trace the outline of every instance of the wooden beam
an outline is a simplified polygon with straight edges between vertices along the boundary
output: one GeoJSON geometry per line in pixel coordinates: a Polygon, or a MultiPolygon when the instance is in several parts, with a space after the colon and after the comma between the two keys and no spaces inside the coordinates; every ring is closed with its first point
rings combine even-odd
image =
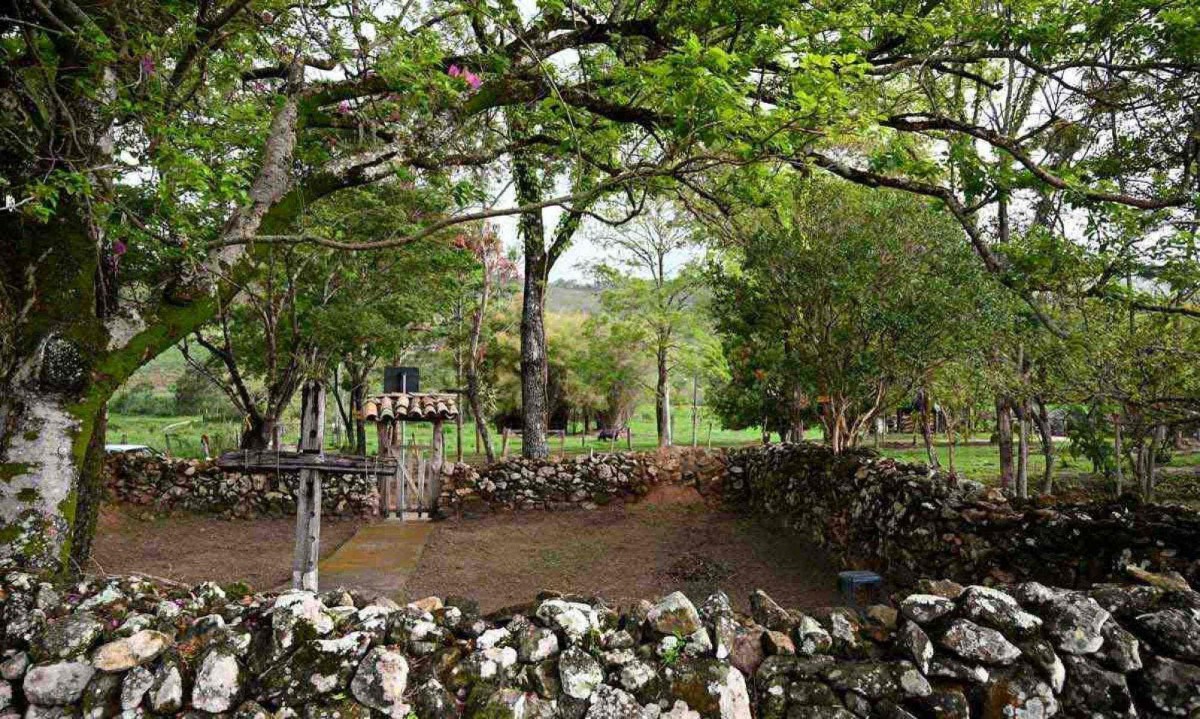
{"type": "Polygon", "coordinates": [[[355,455],[328,454],[320,455],[287,451],[276,452],[271,450],[237,450],[222,454],[217,460],[217,467],[225,471],[266,472],[297,472],[303,469],[314,469],[326,474],[361,474],[365,471],[375,468],[392,468],[397,462],[391,457],[368,458],[355,455]]]}

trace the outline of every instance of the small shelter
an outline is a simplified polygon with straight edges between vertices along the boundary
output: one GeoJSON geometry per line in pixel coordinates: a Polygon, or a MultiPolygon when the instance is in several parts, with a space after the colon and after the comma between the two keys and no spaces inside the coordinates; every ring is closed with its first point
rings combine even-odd
{"type": "Polygon", "coordinates": [[[446,422],[456,420],[459,412],[456,396],[448,393],[388,392],[367,397],[363,406],[363,419],[376,425],[379,457],[397,460],[398,470],[394,477],[385,479],[381,487],[381,501],[389,513],[395,510],[427,513],[435,509],[441,482],[441,472],[445,459],[444,427],[446,422]],[[427,460],[422,448],[415,446],[406,431],[407,422],[428,422],[433,424],[432,440],[427,460]]]}

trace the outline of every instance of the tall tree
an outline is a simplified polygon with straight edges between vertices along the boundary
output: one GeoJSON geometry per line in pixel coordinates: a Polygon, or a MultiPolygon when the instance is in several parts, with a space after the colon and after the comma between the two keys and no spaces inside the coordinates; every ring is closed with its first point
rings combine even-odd
{"type": "Polygon", "coordinates": [[[686,349],[689,336],[700,330],[699,309],[692,306],[692,300],[704,281],[699,269],[692,263],[684,263],[684,251],[690,243],[691,228],[666,205],[656,203],[632,221],[617,228],[615,233],[603,235],[600,239],[615,251],[617,266],[601,266],[595,269],[604,289],[600,300],[604,312],[648,328],[644,343],[655,357],[654,393],[657,438],[660,448],[673,444],[670,389],[672,369],[686,349]]]}
{"type": "Polygon", "coordinates": [[[959,241],[960,232],[952,219],[901,193],[872,193],[844,182],[812,181],[780,185],[772,208],[748,212],[743,224],[750,234],[727,249],[731,256],[714,270],[712,305],[735,381],[718,396],[718,407],[729,420],[743,387],[735,378],[753,375],[763,386],[783,388],[785,395],[796,389],[818,406],[827,439],[836,453],[855,445],[882,410],[923,387],[930,371],[972,341],[1001,306],[995,290],[959,241]],[[975,322],[959,321],[969,315],[975,322]]]}

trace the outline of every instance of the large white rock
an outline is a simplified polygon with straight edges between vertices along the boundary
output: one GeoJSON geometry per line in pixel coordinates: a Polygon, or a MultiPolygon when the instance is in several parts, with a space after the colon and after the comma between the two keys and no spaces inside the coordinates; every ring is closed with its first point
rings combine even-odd
{"type": "Polygon", "coordinates": [[[276,652],[281,653],[293,647],[297,640],[297,634],[309,634],[308,638],[327,635],[334,628],[334,621],[315,593],[302,591],[290,591],[280,595],[275,601],[272,612],[272,625],[276,652]]]}
{"type": "Polygon", "coordinates": [[[101,646],[93,656],[93,664],[97,669],[107,672],[122,672],[155,659],[171,645],[171,639],[165,634],[152,630],[141,630],[126,638],[117,640],[101,646]]]}
{"type": "Polygon", "coordinates": [[[1006,639],[1003,634],[996,630],[978,625],[968,620],[955,619],[940,640],[940,644],[964,659],[995,665],[1011,665],[1022,654],[1021,650],[1006,639]]]}
{"type": "Polygon", "coordinates": [[[192,694],[192,705],[197,709],[211,713],[218,713],[227,711],[233,707],[241,686],[240,668],[235,657],[222,649],[214,649],[204,656],[197,674],[192,694]]]}
{"type": "Polygon", "coordinates": [[[570,647],[561,654],[559,661],[559,672],[563,690],[567,695],[577,699],[588,699],[592,693],[604,680],[603,670],[598,661],[586,652],[576,647],[570,647]]]}
{"type": "Polygon", "coordinates": [[[659,634],[668,635],[687,636],[693,634],[702,628],[701,620],[698,612],[692,602],[681,592],[677,591],[664,597],[652,607],[647,616],[647,621],[659,634]]]}
{"type": "Polygon", "coordinates": [[[141,703],[145,695],[153,684],[154,678],[149,670],[140,666],[134,668],[123,676],[120,699],[122,709],[127,711],[136,709],[141,703]]]}
{"type": "Polygon", "coordinates": [[[149,700],[151,708],[156,714],[173,714],[181,709],[183,704],[183,687],[181,675],[177,667],[172,664],[165,664],[155,673],[154,682],[149,691],[149,700]]]}
{"type": "Polygon", "coordinates": [[[374,647],[367,655],[360,664],[351,684],[351,693],[360,703],[395,717],[402,717],[408,712],[408,707],[403,700],[407,684],[409,667],[403,654],[385,647],[374,647]]]}
{"type": "Polygon", "coordinates": [[[61,662],[54,664],[35,666],[26,673],[23,684],[24,693],[29,702],[33,704],[55,706],[72,704],[79,700],[85,688],[96,671],[88,662],[61,662]]]}
{"type": "Polygon", "coordinates": [[[562,631],[570,644],[577,643],[593,631],[599,631],[599,619],[595,610],[587,604],[570,602],[559,599],[551,599],[543,602],[538,608],[535,613],[538,618],[549,625],[562,631]]]}

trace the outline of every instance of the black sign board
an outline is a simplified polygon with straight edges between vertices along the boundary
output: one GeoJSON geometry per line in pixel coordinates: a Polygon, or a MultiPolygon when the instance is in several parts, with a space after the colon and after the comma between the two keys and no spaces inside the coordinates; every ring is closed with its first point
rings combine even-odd
{"type": "Polygon", "coordinates": [[[385,369],[384,380],[384,393],[391,393],[406,392],[410,393],[419,392],[419,369],[414,367],[390,367],[385,369]]]}

